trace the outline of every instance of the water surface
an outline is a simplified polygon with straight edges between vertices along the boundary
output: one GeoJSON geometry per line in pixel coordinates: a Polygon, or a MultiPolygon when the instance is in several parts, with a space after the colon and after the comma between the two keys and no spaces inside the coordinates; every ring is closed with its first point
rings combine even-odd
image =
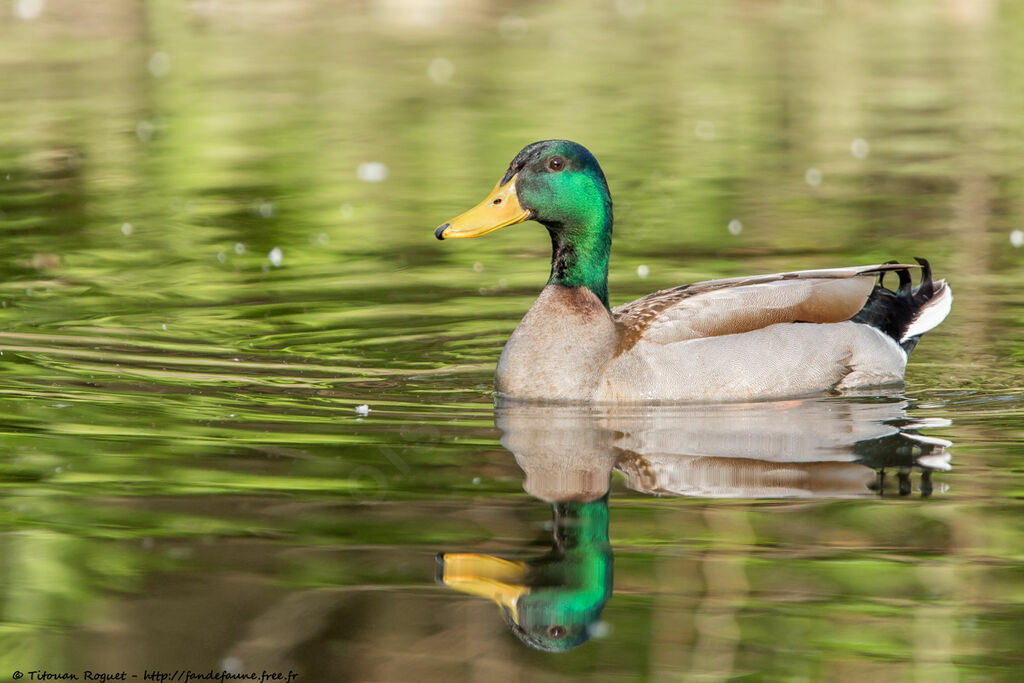
{"type": "Polygon", "coordinates": [[[297,670],[307,680],[803,678],[1008,679],[1022,664],[1022,567],[1024,254],[1012,234],[1023,227],[1024,14],[1010,2],[722,3],[706,6],[653,2],[503,4],[499,3],[108,2],[102,10],[71,1],[17,2],[0,25],[0,679],[18,670],[297,670]],[[542,227],[526,223],[474,241],[438,243],[431,228],[481,199],[524,143],[551,137],[575,138],[596,153],[612,186],[616,221],[610,281],[613,306],[662,287],[716,277],[927,257],[957,294],[953,312],[912,354],[905,391],[696,411],[518,415],[493,407],[492,376],[499,349],[547,277],[549,247],[542,227]],[[614,587],[582,645],[560,656],[523,646],[491,602],[435,584],[437,553],[464,553],[530,562],[551,550],[559,505],[583,505],[599,519],[605,494],[614,587]]]}

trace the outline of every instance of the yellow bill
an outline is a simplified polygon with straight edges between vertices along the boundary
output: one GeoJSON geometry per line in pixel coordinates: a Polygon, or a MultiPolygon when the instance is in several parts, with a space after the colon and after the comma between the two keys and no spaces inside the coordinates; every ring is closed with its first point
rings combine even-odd
{"type": "Polygon", "coordinates": [[[520,205],[516,189],[517,176],[513,176],[503,187],[499,182],[488,196],[475,207],[443,224],[435,230],[435,236],[439,239],[478,237],[503,227],[528,220],[531,216],[531,212],[520,205]]]}
{"type": "Polygon", "coordinates": [[[512,619],[517,620],[516,604],[520,596],[529,592],[529,588],[525,585],[526,575],[526,568],[525,564],[488,555],[463,553],[447,553],[439,556],[438,579],[446,585],[458,591],[487,598],[508,609],[512,619]]]}

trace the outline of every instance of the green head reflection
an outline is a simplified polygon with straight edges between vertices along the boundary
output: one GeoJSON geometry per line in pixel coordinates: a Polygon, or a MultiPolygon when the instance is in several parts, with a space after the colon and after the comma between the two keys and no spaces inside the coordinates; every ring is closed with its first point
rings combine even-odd
{"type": "Polygon", "coordinates": [[[613,576],[613,558],[608,538],[609,518],[607,494],[600,499],[588,502],[561,502],[553,504],[554,528],[552,549],[543,556],[523,561],[514,561],[489,555],[448,553],[438,555],[438,581],[456,590],[488,598],[499,604],[511,630],[528,646],[551,652],[564,652],[577,647],[589,639],[612,592],[613,576]]]}

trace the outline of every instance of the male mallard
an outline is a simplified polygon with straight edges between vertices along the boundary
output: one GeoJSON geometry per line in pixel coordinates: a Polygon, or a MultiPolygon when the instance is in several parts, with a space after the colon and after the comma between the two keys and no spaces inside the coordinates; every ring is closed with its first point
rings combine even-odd
{"type": "Polygon", "coordinates": [[[911,289],[909,269],[917,266],[894,263],[846,268],[793,272],[703,282],[660,291],[612,309],[608,305],[607,277],[612,228],[612,203],[603,172],[592,154],[579,144],[562,139],[532,143],[519,152],[489,196],[477,206],[435,229],[437,239],[474,237],[532,218],[548,228],[553,246],[550,280],[504,347],[497,367],[496,388],[500,394],[517,399],[607,401],[696,400],[744,400],[787,396],[901,382],[908,355],[922,334],[939,324],[949,312],[953,293],[943,280],[933,282],[927,261],[919,260],[924,271],[918,287],[911,289]],[[880,279],[888,271],[897,271],[901,282],[897,293],[882,287],[880,279]]]}

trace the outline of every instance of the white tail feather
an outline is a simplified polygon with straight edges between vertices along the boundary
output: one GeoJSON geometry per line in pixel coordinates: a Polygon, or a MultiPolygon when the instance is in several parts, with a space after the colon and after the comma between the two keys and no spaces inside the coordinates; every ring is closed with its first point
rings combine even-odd
{"type": "Polygon", "coordinates": [[[940,438],[911,433],[901,432],[904,437],[914,440],[920,443],[946,448],[952,446],[952,442],[940,438]]]}
{"type": "Polygon", "coordinates": [[[921,307],[904,334],[900,340],[901,343],[912,337],[921,335],[939,325],[947,316],[951,309],[953,298],[951,289],[943,279],[935,282],[935,295],[921,307]]]}

